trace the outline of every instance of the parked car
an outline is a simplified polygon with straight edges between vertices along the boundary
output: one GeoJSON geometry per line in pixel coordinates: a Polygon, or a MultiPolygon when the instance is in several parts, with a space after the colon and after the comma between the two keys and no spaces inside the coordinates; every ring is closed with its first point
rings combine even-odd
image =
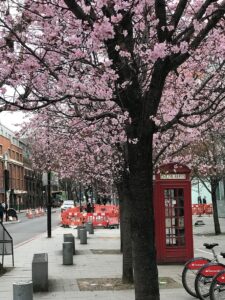
{"type": "Polygon", "coordinates": [[[61,212],[62,212],[68,209],[69,208],[74,208],[75,206],[74,205],[74,201],[72,200],[64,200],[62,205],[61,208],[61,212]]]}
{"type": "Polygon", "coordinates": [[[63,202],[64,201],[62,201],[58,199],[53,199],[52,202],[52,207],[54,208],[61,207],[61,206],[63,202]]]}

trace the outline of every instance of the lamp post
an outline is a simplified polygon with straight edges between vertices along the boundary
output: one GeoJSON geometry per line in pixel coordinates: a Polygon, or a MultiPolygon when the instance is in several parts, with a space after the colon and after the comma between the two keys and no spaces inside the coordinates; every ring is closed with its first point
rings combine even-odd
{"type": "Polygon", "coordinates": [[[6,213],[6,221],[8,220],[7,211],[8,204],[7,193],[9,190],[9,178],[8,161],[8,152],[6,152],[3,154],[4,168],[4,198],[6,213]]]}
{"type": "Polygon", "coordinates": [[[47,234],[48,238],[51,238],[51,171],[48,171],[47,174],[47,234]]]}
{"type": "Polygon", "coordinates": [[[81,213],[81,209],[82,203],[81,204],[82,198],[81,200],[82,196],[82,190],[81,183],[79,183],[79,201],[80,211],[81,213]]]}
{"type": "Polygon", "coordinates": [[[45,172],[43,172],[42,177],[42,183],[45,188],[45,190],[43,193],[43,197],[44,195],[46,200],[47,216],[47,237],[50,238],[51,238],[51,204],[52,206],[51,199],[51,171],[49,170],[45,172]]]}

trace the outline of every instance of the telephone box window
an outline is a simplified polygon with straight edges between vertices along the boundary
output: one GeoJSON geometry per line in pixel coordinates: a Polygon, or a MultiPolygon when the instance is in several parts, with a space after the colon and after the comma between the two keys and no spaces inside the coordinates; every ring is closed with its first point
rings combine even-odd
{"type": "Polygon", "coordinates": [[[175,188],[173,189],[165,189],[164,191],[165,209],[165,217],[166,243],[166,247],[183,246],[185,245],[185,239],[184,216],[184,192],[183,188],[175,188]]]}

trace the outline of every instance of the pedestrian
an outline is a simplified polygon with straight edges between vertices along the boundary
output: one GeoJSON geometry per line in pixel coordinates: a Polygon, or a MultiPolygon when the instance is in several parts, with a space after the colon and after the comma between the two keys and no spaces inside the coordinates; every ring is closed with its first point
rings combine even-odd
{"type": "Polygon", "coordinates": [[[200,195],[199,195],[197,200],[198,202],[198,204],[202,204],[202,199],[200,195]]]}
{"type": "Polygon", "coordinates": [[[8,221],[8,204],[3,202],[3,205],[5,217],[5,221],[8,221]]]}
{"type": "Polygon", "coordinates": [[[203,199],[202,203],[203,201],[203,204],[207,204],[206,196],[204,196],[203,199]]]}
{"type": "Polygon", "coordinates": [[[92,203],[88,202],[86,211],[88,212],[86,213],[91,213],[91,204],[92,203]]]}
{"type": "Polygon", "coordinates": [[[3,205],[2,207],[2,203],[0,203],[0,222],[3,222],[4,210],[3,205]]]}
{"type": "Polygon", "coordinates": [[[199,205],[198,209],[199,213],[199,215],[197,216],[201,217],[202,211],[202,199],[200,195],[199,195],[197,200],[199,205]]]}
{"type": "Polygon", "coordinates": [[[206,196],[204,196],[202,201],[203,203],[203,212],[205,215],[206,211],[206,205],[207,203],[206,196]]]}

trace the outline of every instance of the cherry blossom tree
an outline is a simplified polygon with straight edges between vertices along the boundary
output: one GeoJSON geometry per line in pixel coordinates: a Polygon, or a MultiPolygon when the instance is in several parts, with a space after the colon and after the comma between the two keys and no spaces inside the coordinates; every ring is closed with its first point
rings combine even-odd
{"type": "Polygon", "coordinates": [[[219,222],[217,202],[217,190],[219,187],[219,182],[224,179],[225,173],[225,148],[224,133],[219,131],[215,131],[211,129],[206,136],[202,138],[192,146],[190,147],[188,156],[191,161],[192,168],[193,172],[193,176],[197,177],[201,181],[205,187],[210,193],[212,199],[213,209],[214,227],[216,235],[221,234],[220,222],[219,222]],[[210,189],[207,184],[207,183],[209,183],[210,189]]]}
{"type": "MultiPolygon", "coordinates": [[[[30,146],[34,164],[38,169],[45,170],[47,166],[52,170],[56,171],[61,175],[61,179],[72,182],[76,181],[76,185],[86,187],[94,182],[98,187],[98,193],[108,194],[111,190],[111,185],[116,185],[119,193],[121,205],[120,216],[121,232],[123,248],[123,268],[122,279],[124,283],[133,282],[133,276],[130,227],[129,217],[130,209],[126,205],[126,200],[129,194],[129,185],[126,168],[124,162],[123,156],[121,155],[122,149],[121,142],[118,150],[118,140],[114,141],[112,133],[110,139],[106,136],[101,124],[96,124],[88,127],[82,120],[76,120],[76,127],[74,118],[72,121],[64,116],[50,113],[48,108],[48,110],[34,115],[27,124],[24,125],[20,135],[25,135],[30,146]]],[[[106,127],[112,130],[119,130],[118,126],[113,126],[110,119],[106,127]]]]}
{"type": "Polygon", "coordinates": [[[109,118],[124,127],[126,141],[130,196],[128,200],[131,210],[132,249],[136,300],[158,300],[159,295],[154,237],[154,217],[152,195],[153,155],[154,139],[160,144],[161,136],[168,141],[169,136],[175,137],[190,128],[188,136],[192,139],[192,129],[206,123],[224,110],[224,49],[225,45],[224,26],[225,0],[219,0],[152,0],[148,1],[140,0],[91,0],[54,0],[45,2],[41,0],[19,2],[11,0],[3,2],[0,9],[0,67],[1,109],[16,109],[33,110],[52,104],[60,111],[64,106],[71,117],[81,117],[86,123],[109,118]]]}

